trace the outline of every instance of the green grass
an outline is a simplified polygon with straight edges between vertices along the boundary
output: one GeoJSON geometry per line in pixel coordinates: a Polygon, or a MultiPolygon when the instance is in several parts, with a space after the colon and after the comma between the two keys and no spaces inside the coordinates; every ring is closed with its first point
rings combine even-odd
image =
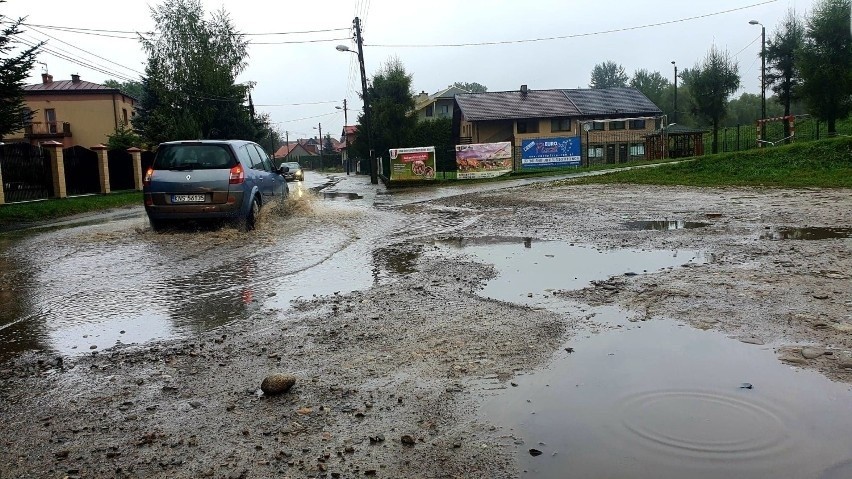
{"type": "Polygon", "coordinates": [[[13,228],[25,224],[37,223],[42,221],[64,217],[82,213],[131,205],[142,205],[142,193],[133,191],[109,194],[59,199],[0,205],[0,230],[13,228]]]}
{"type": "Polygon", "coordinates": [[[607,183],[624,183],[699,186],[740,186],[848,188],[852,186],[852,138],[845,137],[731,153],[705,156],[681,163],[657,167],[616,172],[611,174],[568,180],[576,184],[607,183]]]}

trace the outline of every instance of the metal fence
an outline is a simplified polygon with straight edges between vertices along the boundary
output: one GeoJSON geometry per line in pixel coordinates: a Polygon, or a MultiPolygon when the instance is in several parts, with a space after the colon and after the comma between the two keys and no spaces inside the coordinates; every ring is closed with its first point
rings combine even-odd
{"type": "Polygon", "coordinates": [[[6,202],[11,203],[49,198],[53,196],[53,182],[49,154],[45,150],[27,143],[13,143],[0,145],[0,170],[3,180],[2,186],[6,202]]]}
{"type": "Polygon", "coordinates": [[[81,146],[74,146],[63,150],[66,188],[68,196],[87,194],[100,193],[100,176],[98,170],[98,156],[96,152],[81,146]]]}
{"type": "Polygon", "coordinates": [[[127,150],[121,149],[108,151],[108,162],[110,189],[112,191],[133,190],[135,187],[135,177],[133,169],[133,161],[132,156],[127,150]]]}
{"type": "MultiPolygon", "coordinates": [[[[786,139],[783,122],[779,121],[765,123],[765,135],[761,138],[765,141],[762,146],[769,146],[823,139],[827,137],[827,124],[809,115],[804,115],[795,117],[794,128],[794,133],[791,138],[786,139]]],[[[760,128],[754,124],[720,128],[718,135],[718,152],[730,152],[748,150],[762,147],[758,141],[760,128]]],[[[852,135],[852,121],[838,121],[836,125],[837,133],[841,135],[852,135]]],[[[712,151],[713,134],[710,132],[705,134],[705,143],[708,154],[712,151]]]]}

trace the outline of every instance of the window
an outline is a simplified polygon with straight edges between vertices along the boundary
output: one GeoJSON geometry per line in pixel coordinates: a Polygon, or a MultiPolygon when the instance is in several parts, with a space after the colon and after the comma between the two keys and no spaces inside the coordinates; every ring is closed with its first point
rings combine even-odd
{"type": "Polygon", "coordinates": [[[538,120],[518,120],[517,123],[517,133],[521,134],[530,133],[539,133],[539,124],[538,120]]]}
{"type": "Polygon", "coordinates": [[[441,105],[440,104],[439,109],[440,116],[448,116],[449,114],[449,106],[447,105],[441,105]]]}
{"type": "Polygon", "coordinates": [[[645,156],[645,145],[642,143],[631,143],[629,149],[629,156],[645,156]]]}
{"type": "Polygon", "coordinates": [[[592,127],[591,130],[596,130],[601,131],[605,130],[605,123],[603,122],[593,122],[591,123],[592,127]]]}
{"type": "Polygon", "coordinates": [[[646,122],[643,118],[642,120],[631,120],[630,125],[630,129],[638,130],[639,129],[645,129],[646,127],[646,122]]]}
{"type": "Polygon", "coordinates": [[[590,146],[588,149],[588,158],[602,158],[604,154],[603,147],[604,146],[598,145],[593,145],[595,146],[590,146]]]}
{"type": "Polygon", "coordinates": [[[272,171],[273,169],[270,161],[268,156],[258,144],[254,144],[254,146],[260,156],[262,165],[262,169],[266,171],[272,171]]]}
{"type": "Polygon", "coordinates": [[[571,122],[569,118],[552,118],[551,121],[551,132],[564,131],[571,131],[571,122]]]}
{"type": "Polygon", "coordinates": [[[45,109],[44,114],[45,112],[45,121],[47,129],[47,132],[52,133],[57,133],[57,126],[55,109],[45,109]]]}
{"type": "Polygon", "coordinates": [[[427,117],[432,117],[434,113],[434,105],[431,105],[431,104],[426,108],[425,115],[427,117]]]}
{"type": "Polygon", "coordinates": [[[625,128],[625,121],[612,121],[610,124],[610,130],[624,130],[625,128]]]}
{"type": "Polygon", "coordinates": [[[126,108],[123,108],[122,111],[122,119],[123,123],[125,126],[128,125],[128,113],[126,108]]]}
{"type": "Polygon", "coordinates": [[[244,147],[247,149],[251,162],[251,168],[257,170],[263,171],[266,169],[261,157],[256,148],[255,149],[253,145],[249,144],[244,147]]]}
{"type": "Polygon", "coordinates": [[[32,119],[33,113],[31,109],[25,106],[22,110],[22,123],[25,125],[29,125],[32,123],[32,119]]]}

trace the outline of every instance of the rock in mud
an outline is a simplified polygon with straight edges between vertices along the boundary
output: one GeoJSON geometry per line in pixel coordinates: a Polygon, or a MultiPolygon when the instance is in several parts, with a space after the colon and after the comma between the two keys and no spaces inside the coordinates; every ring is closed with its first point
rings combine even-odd
{"type": "Polygon", "coordinates": [[[410,434],[406,434],[401,436],[401,440],[402,444],[412,446],[414,445],[416,441],[414,437],[410,434]]]}
{"type": "Polygon", "coordinates": [[[824,350],[817,348],[806,347],[802,349],[801,355],[806,359],[814,359],[819,357],[825,354],[824,350]]]}
{"type": "Polygon", "coordinates": [[[542,451],[532,448],[528,450],[531,456],[538,456],[542,454],[542,451]]]}
{"type": "Polygon", "coordinates": [[[264,394],[271,395],[281,394],[286,392],[296,383],[296,377],[292,375],[276,373],[268,376],[261,382],[261,389],[264,394]]]}

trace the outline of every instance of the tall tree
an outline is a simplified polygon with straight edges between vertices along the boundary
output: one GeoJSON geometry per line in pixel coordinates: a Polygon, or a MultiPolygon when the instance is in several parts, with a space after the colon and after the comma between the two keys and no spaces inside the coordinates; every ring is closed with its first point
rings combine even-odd
{"type": "MultiPolygon", "coordinates": [[[[804,26],[802,20],[796,15],[794,10],[790,9],[781,25],[777,27],[772,37],[766,43],[766,60],[767,66],[766,79],[775,94],[777,99],[784,108],[784,116],[790,115],[791,104],[796,98],[800,81],[798,69],[796,63],[796,53],[801,49],[804,39],[804,26]]],[[[784,134],[785,138],[789,136],[789,122],[784,120],[784,134]]]]}
{"type": "Polygon", "coordinates": [[[456,82],[449,86],[452,87],[456,87],[467,91],[471,93],[484,93],[488,90],[486,86],[476,82],[456,82]]]}
{"type": "Polygon", "coordinates": [[[713,45],[702,62],[698,64],[691,70],[683,71],[683,77],[688,86],[691,95],[695,103],[694,112],[709,121],[713,130],[713,138],[712,153],[718,153],[718,131],[721,121],[725,116],[728,104],[728,97],[739,88],[740,82],[737,63],[733,60],[727,50],[721,52],[713,45]]]}
{"type": "MultiPolygon", "coordinates": [[[[389,149],[404,146],[405,142],[416,123],[416,118],[413,114],[414,102],[411,89],[412,81],[412,76],[406,72],[404,66],[398,58],[390,58],[373,77],[367,91],[371,114],[372,146],[377,156],[387,157],[389,149]]],[[[355,142],[353,147],[361,158],[368,158],[368,152],[366,132],[359,127],[356,132],[355,142]]],[[[359,117],[359,125],[365,125],[362,113],[359,117]]]]}
{"type": "Polygon", "coordinates": [[[612,61],[607,61],[595,65],[592,71],[591,76],[590,88],[599,88],[622,87],[627,86],[628,79],[623,66],[612,61]]]}
{"type": "Polygon", "coordinates": [[[799,52],[799,66],[802,79],[801,94],[813,114],[827,122],[829,136],[836,135],[836,120],[844,118],[852,111],[852,37],[850,37],[850,0],[822,0],[815,7],[812,13],[807,19],[807,26],[803,45],[799,52]]]}
{"type": "Polygon", "coordinates": [[[134,122],[142,131],[145,138],[152,143],[184,138],[232,138],[255,139],[258,132],[246,104],[249,85],[235,84],[235,79],[247,66],[247,39],[237,30],[225,9],[216,11],[207,20],[200,0],[166,0],[161,4],[150,9],[153,22],[157,27],[154,36],[141,38],[142,45],[148,57],[139,112],[134,122]]]}
{"type": "MultiPolygon", "coordinates": [[[[11,20],[0,13],[0,22],[3,26],[0,32],[0,140],[7,134],[20,130],[31,121],[33,113],[24,108],[23,91],[24,82],[33,66],[41,43],[31,44],[23,48],[17,48],[21,42],[14,37],[22,33],[20,27],[25,19],[11,20]]],[[[0,0],[0,4],[5,3],[5,0],[0,0]]]]}
{"type": "Polygon", "coordinates": [[[143,85],[141,81],[132,80],[124,82],[119,82],[112,79],[108,79],[103,83],[106,87],[117,89],[131,96],[137,100],[141,100],[143,93],[143,85]]]}
{"type": "Polygon", "coordinates": [[[634,74],[629,83],[630,86],[639,90],[655,104],[663,110],[665,106],[662,102],[665,92],[671,83],[659,71],[650,72],[645,69],[639,69],[634,74]]]}

